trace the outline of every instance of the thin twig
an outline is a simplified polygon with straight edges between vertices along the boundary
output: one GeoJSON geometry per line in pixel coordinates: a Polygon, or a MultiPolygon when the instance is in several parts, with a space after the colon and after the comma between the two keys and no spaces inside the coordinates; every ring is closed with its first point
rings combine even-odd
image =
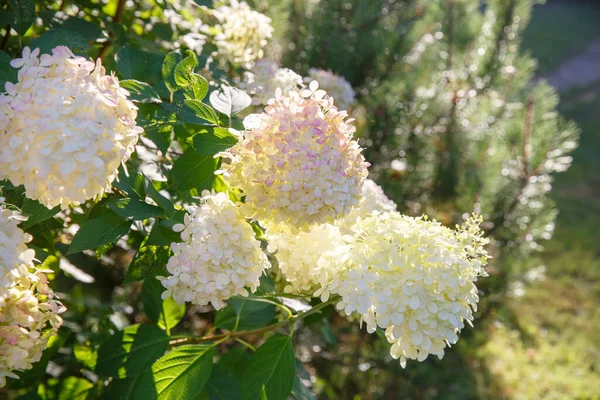
{"type": "Polygon", "coordinates": [[[5,33],[2,40],[0,47],[3,50],[5,50],[8,40],[10,36],[11,29],[11,25],[9,23],[5,28],[5,33]]]}
{"type": "Polygon", "coordinates": [[[318,312],[329,305],[339,300],[337,296],[312,308],[311,309],[292,317],[285,319],[273,324],[257,329],[244,331],[240,331],[221,334],[208,337],[190,337],[171,340],[170,345],[174,346],[184,344],[220,341],[225,341],[249,335],[259,334],[274,330],[303,319],[318,312]]]}

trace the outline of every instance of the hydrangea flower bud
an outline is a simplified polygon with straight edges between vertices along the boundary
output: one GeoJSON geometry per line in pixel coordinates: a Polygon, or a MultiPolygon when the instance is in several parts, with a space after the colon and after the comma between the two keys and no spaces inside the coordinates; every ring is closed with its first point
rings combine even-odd
{"type": "Polygon", "coordinates": [[[264,54],[263,48],[265,47],[269,38],[271,38],[273,31],[271,24],[271,19],[265,15],[251,9],[247,3],[235,0],[231,0],[229,5],[223,5],[214,10],[214,14],[219,21],[215,28],[219,32],[215,37],[215,43],[221,56],[233,63],[242,65],[247,68],[251,68],[255,61],[262,58],[264,54]]]}
{"type": "Polygon", "coordinates": [[[6,377],[19,378],[15,371],[23,371],[32,368],[32,364],[40,360],[42,353],[46,348],[50,338],[55,335],[62,324],[62,320],[59,314],[66,310],[56,299],[49,287],[47,278],[42,271],[36,269],[31,261],[35,255],[33,250],[27,249],[25,243],[32,238],[16,227],[16,221],[12,219],[10,211],[2,210],[0,214],[0,273],[4,274],[0,280],[0,388],[6,385],[6,377]]]}
{"type": "Polygon", "coordinates": [[[252,96],[252,105],[267,105],[268,100],[274,97],[276,89],[280,88],[284,93],[295,89],[302,84],[302,77],[291,70],[286,68],[279,68],[276,62],[271,61],[261,58],[251,70],[251,72],[245,72],[243,81],[239,83],[239,87],[252,96]]]}
{"type": "Polygon", "coordinates": [[[245,202],[242,206],[245,216],[258,220],[269,229],[284,223],[290,230],[305,230],[313,224],[331,223],[336,218],[346,215],[359,200],[368,165],[365,161],[358,143],[352,139],[355,128],[345,111],[339,111],[324,91],[318,89],[318,82],[312,82],[309,89],[290,91],[283,95],[280,89],[262,113],[253,118],[253,128],[241,133],[238,143],[227,151],[218,154],[231,162],[223,165],[223,172],[233,187],[241,189],[245,196],[245,202]]]}
{"type": "Polygon", "coordinates": [[[343,77],[335,74],[330,71],[326,71],[321,69],[311,68],[307,77],[303,78],[307,84],[313,80],[319,82],[320,87],[327,92],[329,96],[333,97],[339,109],[347,110],[355,101],[355,92],[350,83],[343,77]]]}
{"type": "Polygon", "coordinates": [[[136,126],[137,107],[127,97],[129,93],[121,87],[115,75],[107,75],[99,60],[95,64],[82,57],[76,57],[66,46],[58,46],[52,50],[52,55],[46,54],[39,56],[39,49],[31,50],[26,47],[21,58],[12,60],[11,65],[18,70],[18,83],[5,83],[6,93],[0,95],[0,130],[6,133],[0,136],[0,179],[9,179],[15,185],[25,184],[26,197],[38,200],[49,208],[59,205],[64,209],[71,203],[77,204],[100,195],[108,189],[115,178],[119,165],[130,157],[142,128],[136,126]]]}
{"type": "Polygon", "coordinates": [[[483,247],[487,242],[479,229],[480,218],[473,217],[462,227],[455,231],[427,219],[407,217],[395,212],[370,215],[353,226],[356,232],[351,243],[345,247],[339,247],[333,256],[340,261],[344,273],[337,276],[322,293],[340,294],[341,300],[336,307],[348,315],[358,311],[366,325],[371,334],[378,327],[385,329],[386,338],[392,344],[390,354],[405,366],[407,358],[423,361],[430,353],[442,358],[445,346],[456,343],[460,331],[464,326],[464,321],[471,323],[479,299],[475,283],[479,276],[487,276],[483,268],[488,257],[483,247]]]}
{"type": "Polygon", "coordinates": [[[157,277],[166,289],[162,295],[164,300],[171,296],[180,304],[187,302],[202,306],[211,303],[216,310],[225,307],[225,301],[233,296],[246,296],[248,287],[252,293],[258,288],[260,276],[270,265],[251,226],[246,222],[236,206],[225,193],[210,194],[206,190],[203,194],[202,204],[185,217],[185,224],[175,225],[174,230],[181,231],[182,243],[172,243],[171,248],[174,254],[169,260],[167,266],[169,277],[157,277]]]}

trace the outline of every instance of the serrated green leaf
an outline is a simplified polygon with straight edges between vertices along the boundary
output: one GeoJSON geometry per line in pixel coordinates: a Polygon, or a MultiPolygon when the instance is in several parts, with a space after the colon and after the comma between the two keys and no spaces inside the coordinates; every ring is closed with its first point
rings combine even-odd
{"type": "Polygon", "coordinates": [[[207,122],[212,123],[201,117],[197,115],[197,110],[193,109],[188,106],[183,102],[176,102],[172,103],[160,103],[161,107],[175,115],[177,124],[185,123],[199,125],[207,125],[207,122]]]}
{"type": "Polygon", "coordinates": [[[245,369],[251,357],[246,347],[238,346],[239,347],[230,348],[226,353],[221,355],[219,362],[219,366],[220,365],[224,367],[234,375],[236,379],[241,380],[245,369]]]}
{"type": "Polygon", "coordinates": [[[241,389],[240,384],[235,376],[227,369],[220,364],[215,365],[201,397],[208,400],[241,400],[241,389]]]}
{"type": "Polygon", "coordinates": [[[250,97],[246,93],[239,89],[228,86],[223,86],[219,91],[215,91],[210,94],[210,103],[216,110],[228,116],[231,116],[239,112],[250,105],[252,101],[250,97]]]}
{"type": "Polygon", "coordinates": [[[147,242],[147,246],[164,246],[168,247],[171,243],[175,242],[177,243],[181,242],[180,234],[175,232],[171,229],[160,224],[155,224],[148,238],[147,242]]]}
{"type": "Polygon", "coordinates": [[[52,49],[60,45],[68,46],[74,53],[85,53],[90,49],[87,41],[83,36],[78,33],[59,28],[48,31],[44,33],[40,36],[32,40],[30,44],[30,48],[40,48],[41,54],[50,54],[52,49]]]}
{"type": "Polygon", "coordinates": [[[141,199],[145,199],[145,195],[142,175],[137,173],[131,173],[127,176],[124,171],[122,165],[119,169],[118,179],[113,182],[112,186],[126,193],[131,197],[135,197],[141,199]]]}
{"type": "Polygon", "coordinates": [[[174,73],[174,78],[175,82],[179,87],[184,88],[190,85],[194,82],[193,74],[194,69],[198,64],[197,58],[194,54],[190,54],[178,63],[175,68],[174,73]]]}
{"type": "Polygon", "coordinates": [[[21,36],[25,35],[35,20],[35,2],[32,0],[8,0],[8,8],[10,11],[12,16],[11,27],[13,29],[21,36]]]}
{"type": "Polygon", "coordinates": [[[136,375],[149,368],[152,363],[161,357],[168,348],[170,338],[164,331],[153,325],[142,325],[138,324],[130,326],[119,332],[100,345],[98,352],[98,356],[95,371],[99,376],[106,377],[117,377],[122,378],[136,375]]]}
{"type": "Polygon", "coordinates": [[[73,352],[76,359],[82,363],[86,367],[93,371],[96,367],[98,356],[98,352],[89,346],[77,343],[74,347],[73,352]]]}
{"type": "Polygon", "coordinates": [[[296,363],[291,337],[278,334],[275,334],[266,341],[252,356],[244,372],[241,383],[243,400],[260,400],[264,399],[273,400],[286,400],[291,393],[295,379],[296,363]]]}
{"type": "Polygon", "coordinates": [[[199,191],[210,188],[214,179],[214,172],[218,164],[218,160],[212,157],[206,156],[199,153],[194,150],[188,150],[174,163],[170,176],[175,186],[179,190],[188,190],[194,188],[198,189],[199,191]]]}
{"type": "Polygon", "coordinates": [[[100,217],[86,221],[75,235],[69,248],[67,255],[73,254],[85,250],[92,249],[114,242],[129,232],[132,221],[125,219],[111,211],[103,213],[100,217]]]}
{"type": "Polygon", "coordinates": [[[208,127],[200,129],[199,133],[193,137],[193,145],[197,152],[208,156],[212,156],[231,147],[237,143],[239,140],[226,129],[218,127],[208,127]]]}
{"type": "Polygon", "coordinates": [[[200,395],[208,380],[212,371],[214,352],[214,345],[198,344],[178,347],[157,361],[152,367],[152,376],[154,383],[154,387],[149,389],[143,385],[137,385],[138,390],[134,391],[133,398],[146,399],[184,400],[193,399],[200,395]],[[154,390],[154,395],[148,393],[154,390]]]}
{"type": "MultiPolygon", "coordinates": [[[[159,275],[164,275],[166,263],[167,263],[170,256],[170,250],[168,244],[164,245],[154,245],[148,244],[149,237],[141,246],[129,266],[123,283],[131,283],[149,278],[153,278],[159,275]]],[[[157,223],[153,229],[153,231],[158,227],[157,223]]]]}
{"type": "Polygon", "coordinates": [[[218,122],[218,117],[213,109],[209,106],[205,104],[198,100],[186,100],[185,104],[188,108],[192,109],[196,116],[207,122],[215,124],[219,123],[218,122]]]}
{"type": "Polygon", "coordinates": [[[49,209],[40,203],[36,200],[25,198],[22,205],[22,213],[29,218],[20,224],[21,229],[25,230],[56,215],[60,210],[60,206],[54,207],[53,209],[49,209]]]}
{"type": "Polygon", "coordinates": [[[141,297],[144,305],[144,311],[149,318],[155,322],[160,328],[166,330],[168,334],[171,329],[175,327],[181,320],[184,317],[186,309],[185,305],[179,305],[174,299],[170,297],[163,301],[161,295],[165,289],[157,279],[145,279],[142,289],[141,297]]]}
{"type": "Polygon", "coordinates": [[[124,218],[130,218],[134,220],[144,220],[150,218],[163,217],[167,215],[162,209],[156,206],[148,204],[139,199],[131,198],[124,198],[111,201],[105,204],[118,215],[124,218]]]}
{"type": "Polygon", "coordinates": [[[178,51],[174,51],[166,55],[161,68],[162,77],[166,86],[171,93],[176,91],[178,87],[174,77],[175,69],[178,64],[182,59],[182,54],[178,51]]]}
{"type": "Polygon", "coordinates": [[[125,79],[141,78],[147,69],[147,62],[145,52],[127,45],[118,50],[115,55],[115,67],[120,76],[125,79]]]}
{"type": "Polygon", "coordinates": [[[120,86],[130,92],[129,99],[134,102],[143,103],[160,103],[161,101],[160,97],[157,91],[151,86],[147,83],[131,79],[120,80],[120,86]]]}
{"type": "Polygon", "coordinates": [[[215,324],[219,328],[231,330],[250,330],[260,328],[269,324],[273,319],[275,315],[275,306],[269,303],[238,297],[234,297],[229,300],[229,305],[216,313],[215,324]]]}
{"type": "Polygon", "coordinates": [[[6,82],[10,82],[15,83],[17,80],[18,74],[18,70],[14,68],[10,65],[11,57],[6,53],[0,50],[0,91],[4,92],[6,82]]]}
{"type": "Polygon", "coordinates": [[[137,375],[120,379],[116,379],[112,381],[104,393],[102,398],[113,400],[121,400],[156,399],[157,397],[152,376],[152,372],[150,368],[137,375]]]}
{"type": "Polygon", "coordinates": [[[80,400],[88,398],[93,392],[95,388],[95,385],[87,380],[82,378],[78,378],[73,376],[70,376],[60,381],[60,385],[58,393],[56,400],[80,400]]]}
{"type": "Polygon", "coordinates": [[[158,204],[158,206],[162,208],[167,213],[169,217],[172,217],[175,211],[174,207],[171,201],[167,198],[161,194],[154,187],[152,181],[148,178],[144,176],[144,188],[147,195],[158,204]]]}

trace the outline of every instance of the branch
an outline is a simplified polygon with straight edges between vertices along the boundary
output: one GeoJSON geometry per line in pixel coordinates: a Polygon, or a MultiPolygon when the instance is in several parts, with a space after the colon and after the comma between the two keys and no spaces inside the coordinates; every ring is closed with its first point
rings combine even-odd
{"type": "Polygon", "coordinates": [[[273,324],[258,329],[243,331],[232,332],[223,334],[215,335],[208,337],[189,337],[172,340],[169,344],[173,346],[185,344],[196,343],[220,341],[225,341],[245,336],[263,333],[283,327],[296,321],[301,320],[320,311],[324,308],[338,301],[340,296],[335,296],[326,301],[306,311],[285,319],[273,324]]]}
{"type": "Polygon", "coordinates": [[[2,41],[0,47],[3,51],[6,47],[7,43],[10,36],[11,29],[11,25],[9,23],[5,28],[5,33],[2,39],[2,41]]]}
{"type": "MultiPolygon", "coordinates": [[[[121,21],[125,6],[126,0],[119,0],[115,14],[113,18],[113,22],[116,23],[120,23],[121,21]]],[[[109,34],[110,38],[104,44],[99,53],[98,58],[103,58],[111,44],[112,44],[112,40],[111,40],[114,36],[113,34],[109,34]]]]}

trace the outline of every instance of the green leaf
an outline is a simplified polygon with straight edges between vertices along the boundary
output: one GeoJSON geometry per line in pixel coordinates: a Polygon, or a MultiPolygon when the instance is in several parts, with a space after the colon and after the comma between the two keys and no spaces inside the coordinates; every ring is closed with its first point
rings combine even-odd
{"type": "Polygon", "coordinates": [[[135,197],[143,200],[146,196],[144,190],[143,175],[136,173],[131,173],[127,176],[124,171],[122,165],[119,169],[118,179],[113,182],[112,186],[126,193],[131,197],[135,197]]]}
{"type": "Polygon", "coordinates": [[[164,246],[169,247],[171,243],[175,242],[179,243],[181,240],[180,234],[175,232],[170,228],[162,225],[163,220],[160,224],[155,224],[148,238],[146,246],[164,246]]]}
{"type": "Polygon", "coordinates": [[[212,156],[231,147],[237,143],[239,140],[226,129],[218,127],[208,127],[200,129],[199,133],[193,137],[193,144],[196,151],[201,154],[209,156],[212,156]]]}
{"type": "Polygon", "coordinates": [[[241,400],[241,389],[240,384],[237,379],[229,370],[222,366],[217,364],[213,368],[212,372],[203,392],[203,398],[210,400],[241,400]]]}
{"type": "Polygon", "coordinates": [[[142,325],[138,324],[127,327],[124,331],[119,332],[100,345],[98,352],[98,357],[95,372],[102,377],[117,377],[121,378],[135,375],[140,373],[149,368],[152,363],[161,357],[168,348],[170,338],[164,331],[153,325],[142,325]]]}
{"type": "Polygon", "coordinates": [[[186,100],[185,105],[194,111],[195,115],[204,120],[214,124],[218,124],[218,117],[213,109],[207,105],[198,100],[186,100]]]}
{"type": "Polygon", "coordinates": [[[98,356],[98,352],[88,345],[84,345],[77,343],[74,347],[73,352],[77,360],[81,362],[85,367],[93,371],[96,367],[98,356]]]}
{"type": "Polygon", "coordinates": [[[210,94],[210,103],[216,110],[228,116],[232,116],[250,105],[252,101],[250,97],[243,91],[233,87],[223,86],[220,91],[215,91],[210,94]]]}
{"type": "Polygon", "coordinates": [[[219,362],[219,364],[227,369],[239,380],[242,378],[245,369],[250,359],[250,355],[245,347],[241,346],[237,346],[229,349],[226,353],[221,355],[219,362]]]}
{"type": "Polygon", "coordinates": [[[59,391],[56,400],[76,400],[85,399],[90,396],[92,392],[95,388],[94,384],[85,379],[72,376],[69,376],[61,381],[59,391]]]}
{"type": "Polygon", "coordinates": [[[57,46],[62,45],[69,47],[74,53],[86,53],[90,48],[87,41],[83,36],[76,32],[69,31],[64,29],[58,28],[46,32],[31,41],[30,46],[32,48],[40,48],[41,53],[51,54],[51,50],[57,46]]]}
{"type": "Polygon", "coordinates": [[[112,381],[102,396],[103,399],[118,400],[156,399],[157,395],[154,386],[151,369],[150,368],[137,375],[120,379],[116,379],[112,381]]]}
{"type": "Polygon", "coordinates": [[[273,319],[275,315],[275,306],[269,303],[258,301],[253,301],[247,298],[236,297],[229,299],[229,305],[216,313],[215,324],[219,328],[231,330],[249,330],[261,328],[269,324],[273,319]]]}
{"type": "Polygon", "coordinates": [[[134,102],[143,103],[160,103],[161,101],[160,97],[157,91],[151,86],[147,83],[131,79],[121,80],[119,85],[130,92],[129,99],[134,102]]]}
{"type": "Polygon", "coordinates": [[[175,211],[174,207],[171,201],[161,194],[154,187],[152,181],[148,178],[144,176],[144,189],[147,195],[158,204],[159,207],[163,209],[167,213],[169,217],[172,217],[175,211]]]}
{"type": "MultiPolygon", "coordinates": [[[[170,256],[170,250],[168,244],[163,246],[152,245],[148,244],[150,238],[147,238],[140,247],[127,270],[124,283],[130,283],[146,279],[147,278],[153,278],[160,275],[164,275],[166,263],[167,263],[170,256]]],[[[153,231],[160,225],[156,224],[153,231]]]]}
{"type": "Polygon", "coordinates": [[[162,77],[169,91],[172,93],[176,91],[178,87],[174,76],[176,67],[182,59],[182,54],[178,51],[175,51],[168,53],[164,60],[161,69],[162,77]]]}
{"type": "Polygon", "coordinates": [[[88,221],[84,223],[74,237],[68,251],[67,255],[73,254],[84,250],[96,248],[116,241],[121,237],[128,233],[132,222],[131,220],[125,219],[111,211],[109,211],[96,218],[88,221]]]}
{"type": "Polygon", "coordinates": [[[0,50],[0,92],[4,92],[6,82],[11,82],[13,83],[17,81],[18,74],[17,69],[13,68],[10,64],[12,58],[5,52],[0,50]]]}
{"type": "Polygon", "coordinates": [[[206,384],[210,376],[212,371],[214,352],[214,345],[198,344],[178,347],[157,361],[152,367],[155,396],[148,396],[148,389],[138,385],[139,391],[134,392],[134,398],[145,399],[185,400],[190,399],[194,399],[199,396],[206,384]]]}
{"type": "Polygon", "coordinates": [[[60,206],[50,209],[40,203],[36,200],[25,198],[22,205],[22,213],[29,218],[20,224],[20,228],[25,230],[56,215],[60,210],[60,206]]]}
{"type": "Polygon", "coordinates": [[[294,385],[292,390],[292,394],[295,400],[316,400],[316,396],[312,392],[305,382],[310,382],[310,375],[305,369],[303,365],[300,361],[296,360],[296,367],[297,373],[295,377],[294,385]]]}
{"type": "Polygon", "coordinates": [[[205,6],[209,8],[213,8],[213,0],[193,0],[196,5],[201,6],[205,6]]]}
{"type": "Polygon", "coordinates": [[[193,150],[188,150],[175,162],[171,171],[171,178],[176,188],[183,191],[195,188],[199,191],[210,188],[214,179],[214,172],[217,166],[218,160],[212,157],[203,155],[193,150]]]}
{"type": "Polygon", "coordinates": [[[206,125],[208,120],[196,115],[200,112],[197,106],[195,109],[182,102],[175,102],[173,103],[161,103],[160,105],[166,110],[174,114],[176,118],[176,122],[179,124],[186,123],[200,125],[206,125]]]}
{"type": "Polygon", "coordinates": [[[118,215],[124,218],[130,218],[134,220],[144,220],[150,218],[162,217],[166,216],[165,211],[156,206],[148,204],[139,199],[131,198],[124,198],[111,201],[105,204],[109,207],[118,215]]]}
{"type": "Polygon", "coordinates": [[[8,8],[12,15],[11,28],[13,29],[21,36],[25,35],[35,20],[35,2],[32,0],[8,0],[8,8]]]}
{"type": "Polygon", "coordinates": [[[103,36],[102,29],[96,24],[87,20],[80,18],[70,16],[64,20],[56,18],[51,22],[51,25],[54,29],[56,27],[71,31],[76,32],[82,35],[86,40],[91,41],[95,41],[103,36]]]}
{"type": "Polygon", "coordinates": [[[242,399],[247,400],[260,400],[264,399],[273,400],[286,400],[290,394],[292,390],[295,378],[296,362],[291,337],[278,334],[275,334],[266,341],[253,355],[244,372],[242,379],[242,399]]]}
{"type": "Polygon", "coordinates": [[[126,45],[118,50],[115,56],[116,69],[120,76],[125,79],[140,78],[146,70],[147,59],[144,52],[138,49],[126,45]]]}
{"type": "Polygon", "coordinates": [[[179,305],[172,297],[162,300],[161,295],[165,289],[157,279],[146,279],[143,284],[141,296],[144,306],[144,310],[146,314],[151,320],[155,321],[160,328],[166,330],[168,334],[171,328],[175,327],[185,315],[186,309],[185,305],[179,305]]]}
{"type": "Polygon", "coordinates": [[[186,54],[190,54],[178,63],[175,68],[174,73],[174,78],[175,82],[179,87],[184,88],[192,84],[194,80],[192,76],[194,73],[194,69],[198,64],[197,58],[194,54],[190,52],[186,52],[186,54]]]}

